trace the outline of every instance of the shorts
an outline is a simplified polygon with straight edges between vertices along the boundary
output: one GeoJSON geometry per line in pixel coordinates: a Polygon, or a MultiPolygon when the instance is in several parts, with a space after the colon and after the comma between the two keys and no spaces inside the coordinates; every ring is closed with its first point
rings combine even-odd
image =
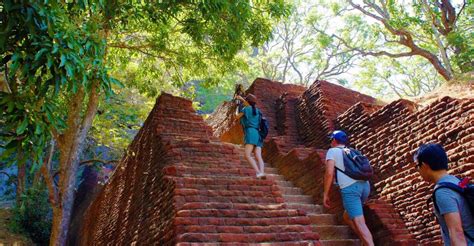
{"type": "Polygon", "coordinates": [[[370,191],[370,187],[369,182],[365,181],[358,181],[353,184],[345,188],[341,189],[341,194],[344,208],[348,214],[351,220],[359,216],[363,216],[363,204],[367,201],[370,191]]]}

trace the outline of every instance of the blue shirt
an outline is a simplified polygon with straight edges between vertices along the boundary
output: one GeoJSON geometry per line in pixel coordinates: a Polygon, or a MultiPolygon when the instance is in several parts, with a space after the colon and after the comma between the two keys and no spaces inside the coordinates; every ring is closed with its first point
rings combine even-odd
{"type": "MultiPolygon", "coordinates": [[[[437,217],[441,227],[443,240],[445,245],[450,246],[450,241],[449,232],[443,215],[449,213],[458,212],[460,215],[462,221],[462,225],[464,232],[469,234],[472,237],[474,237],[474,219],[472,215],[467,202],[462,195],[448,188],[441,188],[435,194],[438,207],[439,211],[434,210],[437,217]]],[[[437,184],[443,182],[449,182],[457,184],[461,181],[453,175],[447,175],[438,180],[437,184]]],[[[470,241],[466,236],[465,238],[469,246],[474,246],[474,242],[470,241]]],[[[438,186],[436,184],[435,188],[438,186]]]]}
{"type": "Polygon", "coordinates": [[[242,126],[243,124],[244,128],[252,128],[259,129],[260,119],[260,113],[259,109],[256,108],[256,113],[254,116],[253,111],[253,110],[251,106],[247,106],[243,108],[242,113],[245,115],[240,119],[242,126]]]}

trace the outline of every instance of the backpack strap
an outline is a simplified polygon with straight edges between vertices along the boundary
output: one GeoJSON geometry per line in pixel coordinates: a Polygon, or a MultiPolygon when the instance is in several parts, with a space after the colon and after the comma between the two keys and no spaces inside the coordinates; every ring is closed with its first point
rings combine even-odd
{"type": "MultiPolygon", "coordinates": [[[[443,182],[439,183],[433,192],[432,198],[435,209],[439,214],[439,206],[437,205],[436,198],[436,191],[443,188],[452,190],[456,192],[462,196],[463,198],[464,196],[464,189],[457,185],[453,183],[449,182],[443,182]]],[[[470,236],[463,228],[463,231],[465,235],[470,241],[474,242],[474,237],[470,236]]],[[[429,203],[429,199],[427,202],[429,203]]]]}
{"type": "MultiPolygon", "coordinates": [[[[339,168],[335,165],[334,166],[336,171],[335,174],[335,178],[336,184],[338,184],[337,171],[339,171],[346,175],[348,178],[349,176],[346,172],[339,168]]],[[[342,153],[342,155],[346,155],[345,150],[344,152],[344,148],[347,148],[345,147],[337,147],[335,148],[341,149],[342,153]]]]}

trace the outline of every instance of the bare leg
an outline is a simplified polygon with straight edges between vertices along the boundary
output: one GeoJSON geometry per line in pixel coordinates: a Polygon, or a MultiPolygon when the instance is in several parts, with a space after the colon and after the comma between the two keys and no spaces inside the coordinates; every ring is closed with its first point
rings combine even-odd
{"type": "Polygon", "coordinates": [[[255,160],[251,155],[255,145],[247,144],[245,146],[245,157],[247,160],[255,170],[258,175],[260,172],[258,168],[257,164],[255,160]]]}
{"type": "Polygon", "coordinates": [[[360,238],[363,242],[363,245],[368,246],[373,246],[374,244],[372,235],[367,226],[365,222],[365,219],[363,215],[362,216],[354,217],[356,218],[352,219],[353,222],[355,227],[360,234],[360,238]]]}
{"type": "Polygon", "coordinates": [[[264,164],[262,156],[262,148],[260,147],[255,147],[254,152],[254,153],[259,165],[259,169],[262,174],[266,173],[264,171],[264,164]]]}
{"type": "Polygon", "coordinates": [[[350,227],[359,238],[361,238],[360,232],[358,230],[355,226],[353,221],[350,218],[347,212],[345,210],[343,214],[343,219],[345,223],[349,225],[350,227]]]}

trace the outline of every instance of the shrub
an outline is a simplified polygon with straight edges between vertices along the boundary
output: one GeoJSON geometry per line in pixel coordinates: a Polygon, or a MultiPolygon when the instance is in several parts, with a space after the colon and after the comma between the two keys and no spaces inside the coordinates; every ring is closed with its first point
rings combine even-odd
{"type": "Polygon", "coordinates": [[[21,204],[17,204],[13,209],[13,215],[9,227],[13,232],[25,234],[31,238],[33,242],[39,245],[48,245],[51,231],[52,221],[52,210],[48,200],[48,192],[44,184],[40,185],[37,185],[30,188],[22,195],[22,200],[21,204]]]}

